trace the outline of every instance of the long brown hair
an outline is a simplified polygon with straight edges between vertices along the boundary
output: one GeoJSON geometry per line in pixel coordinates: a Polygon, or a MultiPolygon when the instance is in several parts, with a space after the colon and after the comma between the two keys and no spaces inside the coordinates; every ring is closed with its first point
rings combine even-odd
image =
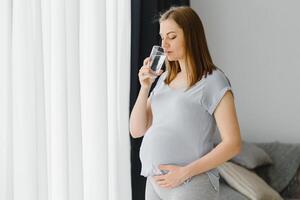
{"type": "MultiPolygon", "coordinates": [[[[209,51],[207,43],[203,26],[201,21],[199,17],[195,11],[189,7],[172,7],[168,10],[161,14],[159,21],[160,23],[165,20],[170,19],[174,20],[183,31],[184,35],[187,66],[186,67],[188,86],[189,88],[208,74],[211,74],[216,68],[212,61],[209,51]]],[[[176,76],[180,71],[179,61],[168,61],[167,58],[165,62],[168,74],[165,80],[165,83],[169,84],[176,76]]]]}

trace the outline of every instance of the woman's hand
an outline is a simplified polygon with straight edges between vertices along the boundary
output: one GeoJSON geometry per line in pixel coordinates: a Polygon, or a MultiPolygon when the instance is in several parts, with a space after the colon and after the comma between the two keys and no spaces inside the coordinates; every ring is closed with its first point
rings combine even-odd
{"type": "Polygon", "coordinates": [[[165,188],[173,188],[178,186],[185,182],[185,181],[189,179],[188,174],[187,168],[179,166],[173,165],[161,165],[160,164],[159,169],[163,170],[168,171],[168,173],[164,175],[153,176],[154,179],[159,186],[165,188]]]}
{"type": "Polygon", "coordinates": [[[151,69],[150,64],[150,58],[148,57],[144,60],[143,64],[144,65],[140,68],[138,76],[139,76],[139,80],[142,88],[150,89],[151,86],[155,80],[155,78],[161,75],[163,71],[161,69],[157,74],[151,69]]]}

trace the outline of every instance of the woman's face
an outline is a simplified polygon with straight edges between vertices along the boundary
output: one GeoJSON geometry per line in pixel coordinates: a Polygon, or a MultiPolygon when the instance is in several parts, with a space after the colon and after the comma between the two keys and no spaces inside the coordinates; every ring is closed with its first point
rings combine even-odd
{"type": "Polygon", "coordinates": [[[175,61],[185,59],[185,46],[184,35],[183,30],[179,27],[175,21],[171,19],[163,20],[160,24],[160,34],[162,42],[162,47],[164,50],[169,61],[175,61]]]}

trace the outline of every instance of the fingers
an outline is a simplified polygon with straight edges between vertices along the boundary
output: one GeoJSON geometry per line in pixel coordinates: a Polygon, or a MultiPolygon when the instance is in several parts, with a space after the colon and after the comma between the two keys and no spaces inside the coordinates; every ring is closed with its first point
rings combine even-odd
{"type": "Polygon", "coordinates": [[[140,79],[144,80],[145,79],[150,78],[154,79],[158,76],[157,75],[149,66],[143,66],[139,71],[139,75],[140,79]]]}
{"type": "Polygon", "coordinates": [[[153,177],[156,183],[161,186],[166,185],[167,185],[166,180],[165,182],[165,178],[162,174],[162,176],[155,176],[153,177]]]}
{"type": "Polygon", "coordinates": [[[148,66],[142,66],[139,71],[139,73],[145,73],[150,74],[156,76],[158,75],[148,66]]]}
{"type": "Polygon", "coordinates": [[[169,188],[172,186],[164,181],[161,181],[156,183],[161,187],[169,188]]]}
{"type": "Polygon", "coordinates": [[[160,72],[155,72],[151,69],[150,64],[150,58],[148,57],[144,59],[143,65],[140,69],[138,74],[139,78],[141,84],[146,84],[148,85],[153,83],[155,79],[163,73],[163,70],[158,71],[160,72]]]}
{"type": "Polygon", "coordinates": [[[139,78],[141,81],[147,79],[154,79],[158,76],[152,74],[148,72],[145,72],[141,71],[140,73],[139,71],[139,78]]]}
{"type": "Polygon", "coordinates": [[[155,176],[153,177],[156,183],[157,184],[161,187],[167,188],[171,188],[172,186],[172,185],[168,183],[164,177],[165,176],[155,176]]]}
{"type": "Polygon", "coordinates": [[[161,181],[165,180],[165,176],[163,175],[159,175],[161,176],[153,176],[154,180],[157,181],[161,181]]]}
{"type": "Polygon", "coordinates": [[[173,187],[169,184],[166,183],[164,184],[159,185],[164,188],[171,188],[173,187]]]}
{"type": "Polygon", "coordinates": [[[163,70],[160,70],[157,74],[156,72],[157,76],[160,76],[163,72],[163,70]]]}
{"type": "Polygon", "coordinates": [[[148,57],[144,59],[143,64],[145,66],[149,65],[150,63],[150,57],[148,57]]]}

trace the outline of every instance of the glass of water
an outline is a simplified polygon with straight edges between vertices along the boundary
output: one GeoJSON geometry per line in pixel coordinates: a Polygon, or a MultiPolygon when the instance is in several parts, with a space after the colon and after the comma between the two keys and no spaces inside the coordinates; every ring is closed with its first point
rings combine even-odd
{"type": "Polygon", "coordinates": [[[150,56],[150,66],[152,70],[156,73],[158,73],[160,70],[163,64],[166,57],[166,54],[165,56],[164,51],[162,47],[158,46],[153,46],[150,56]]]}

